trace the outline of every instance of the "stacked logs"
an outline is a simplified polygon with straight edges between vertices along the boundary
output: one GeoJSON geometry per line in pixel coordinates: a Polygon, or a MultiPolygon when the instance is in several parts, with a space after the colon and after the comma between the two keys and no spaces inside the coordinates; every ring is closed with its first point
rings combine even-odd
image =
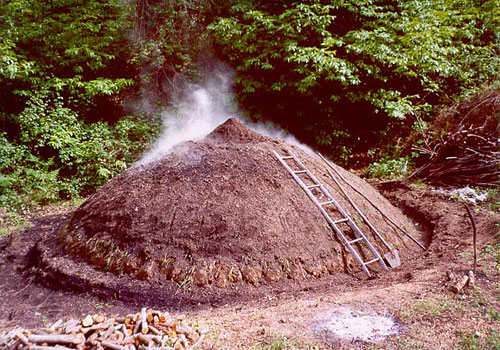
{"type": "Polygon", "coordinates": [[[500,185],[500,160],[499,141],[496,135],[481,135],[480,127],[471,127],[466,129],[462,127],[457,131],[446,134],[432,144],[429,149],[415,148],[414,149],[430,156],[428,162],[411,175],[411,178],[422,178],[433,184],[438,185],[461,187],[466,186],[476,186],[495,187],[500,185]]]}
{"type": "Polygon", "coordinates": [[[59,320],[47,328],[32,331],[21,329],[15,329],[4,334],[0,334],[0,349],[19,350],[69,350],[73,349],[84,350],[145,350],[149,349],[174,350],[193,350],[201,343],[207,331],[206,329],[201,329],[186,321],[184,316],[173,317],[166,313],[142,308],[140,313],[132,314],[122,317],[107,317],[102,314],[88,315],[81,320],[72,319],[65,321],[59,320]]]}

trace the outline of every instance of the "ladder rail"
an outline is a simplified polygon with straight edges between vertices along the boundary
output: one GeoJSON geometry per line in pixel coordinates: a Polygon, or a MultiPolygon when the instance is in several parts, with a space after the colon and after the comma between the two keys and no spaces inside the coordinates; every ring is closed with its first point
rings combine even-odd
{"type": "Polygon", "coordinates": [[[274,155],[302,188],[313,202],[344,245],[351,253],[366,274],[370,277],[372,276],[367,268],[368,263],[363,261],[352,245],[353,243],[364,240],[368,248],[376,258],[369,261],[370,264],[378,260],[383,269],[387,271],[388,269],[378,251],[374,248],[366,237],[339,204],[333,197],[326,188],[309,170],[292,151],[288,151],[289,156],[281,157],[274,149],[273,151],[274,155]],[[325,203],[320,203],[314,194],[310,191],[311,185],[306,185],[304,181],[297,174],[285,161],[285,159],[293,159],[303,171],[299,172],[307,174],[314,181],[314,187],[319,187],[320,191],[328,198],[327,204],[333,204],[343,217],[344,219],[334,221],[322,205],[325,203]],[[344,222],[346,221],[358,237],[354,240],[350,241],[338,227],[336,223],[344,222]]]}
{"type": "Polygon", "coordinates": [[[304,190],[309,197],[313,202],[319,209],[321,213],[335,232],[342,242],[350,251],[361,266],[364,272],[369,276],[371,276],[370,272],[366,267],[364,263],[352,246],[348,242],[347,238],[345,236],[338,228],[324,208],[321,205],[317,199],[314,195],[307,187],[300,177],[295,174],[293,170],[281,157],[277,152],[273,150],[273,152],[280,162],[287,170],[291,174],[294,179],[304,190]]]}
{"type": "MultiPolygon", "coordinates": [[[[322,183],[317,179],[315,175],[311,173],[308,169],[296,155],[292,151],[288,150],[288,154],[293,157],[293,159],[301,168],[306,170],[308,175],[315,183],[320,185],[320,188],[322,192],[335,207],[343,217],[348,219],[347,222],[357,237],[362,237],[365,241],[367,245],[369,250],[374,254],[374,256],[380,260],[380,264],[385,271],[388,271],[388,268],[379,252],[375,248],[355,223],[349,215],[340,205],[334,198],[322,183]]],[[[306,187],[305,192],[310,191],[306,187]]],[[[299,178],[300,182],[303,180],[299,178]]],[[[331,217],[328,215],[329,219],[331,217]]]]}
{"type": "Polygon", "coordinates": [[[391,252],[392,252],[392,248],[378,231],[372,224],[369,220],[361,211],[358,206],[357,206],[346,192],[342,185],[339,182],[330,170],[331,169],[327,169],[328,172],[330,176],[333,180],[344,196],[358,213],[363,220],[369,227],[373,232],[381,241],[387,249],[391,252]]]}

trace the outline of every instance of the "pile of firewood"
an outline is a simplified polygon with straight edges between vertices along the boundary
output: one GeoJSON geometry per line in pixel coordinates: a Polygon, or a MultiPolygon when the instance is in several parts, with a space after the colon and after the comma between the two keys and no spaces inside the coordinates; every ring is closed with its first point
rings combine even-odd
{"type": "Polygon", "coordinates": [[[430,183],[438,185],[452,185],[457,187],[468,185],[494,187],[500,185],[500,155],[498,139],[494,136],[485,137],[480,134],[477,129],[471,127],[464,130],[462,129],[456,132],[446,134],[433,144],[430,149],[417,148],[417,150],[430,156],[428,162],[414,173],[411,177],[424,178],[430,183]]]}
{"type": "Polygon", "coordinates": [[[432,131],[441,130],[439,137],[431,136],[422,127],[421,134],[425,145],[421,147],[411,147],[421,153],[425,159],[424,164],[409,178],[421,178],[432,184],[457,187],[474,186],[497,187],[500,183],[500,137],[499,133],[500,89],[493,89],[465,100],[443,112],[432,126],[432,131]]]}
{"type": "Polygon", "coordinates": [[[476,279],[473,271],[469,271],[464,275],[456,275],[451,272],[447,273],[448,282],[447,280],[448,289],[454,293],[460,293],[465,291],[467,287],[474,288],[476,284],[476,279]]]}
{"type": "Polygon", "coordinates": [[[65,321],[59,320],[49,327],[33,331],[22,329],[15,329],[4,334],[0,334],[0,349],[17,350],[68,350],[72,349],[87,350],[138,350],[145,349],[180,350],[184,349],[191,350],[197,347],[202,341],[207,331],[187,322],[183,316],[177,317],[170,316],[169,314],[143,308],[140,313],[132,314],[125,317],[107,317],[102,314],[88,315],[81,320],[73,319],[65,321]]]}

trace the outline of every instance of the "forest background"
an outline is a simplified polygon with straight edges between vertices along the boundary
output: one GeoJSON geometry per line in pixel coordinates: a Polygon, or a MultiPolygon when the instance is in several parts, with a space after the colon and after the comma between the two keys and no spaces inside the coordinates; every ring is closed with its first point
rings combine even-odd
{"type": "Polygon", "coordinates": [[[365,168],[373,175],[400,175],[418,163],[418,156],[408,145],[423,142],[419,137],[439,137],[439,132],[432,124],[441,109],[484,89],[499,89],[500,1],[446,0],[442,1],[398,0],[310,0],[298,2],[271,0],[216,1],[204,0],[5,0],[0,3],[0,205],[6,213],[23,211],[33,206],[87,196],[137,160],[161,131],[160,112],[172,103],[188,84],[203,82],[213,70],[220,66],[232,68],[234,98],[245,117],[253,121],[270,121],[347,167],[365,168]]]}

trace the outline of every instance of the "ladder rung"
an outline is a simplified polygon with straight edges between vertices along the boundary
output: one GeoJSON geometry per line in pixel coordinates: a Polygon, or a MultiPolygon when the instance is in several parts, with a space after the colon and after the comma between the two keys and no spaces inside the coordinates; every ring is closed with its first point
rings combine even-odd
{"type": "Polygon", "coordinates": [[[351,245],[364,239],[363,237],[358,237],[360,238],[357,238],[351,241],[348,241],[348,244],[351,245]]]}
{"type": "Polygon", "coordinates": [[[297,170],[299,171],[294,171],[292,172],[296,174],[301,173],[305,173],[308,171],[306,170],[297,170]]]}
{"type": "Polygon", "coordinates": [[[333,222],[335,224],[342,223],[350,220],[348,218],[344,218],[333,222]]]}
{"type": "Polygon", "coordinates": [[[333,199],[332,201],[329,201],[321,203],[319,204],[322,206],[334,203],[333,199]]]}
{"type": "Polygon", "coordinates": [[[379,258],[376,258],[367,262],[362,263],[365,265],[365,266],[375,262],[379,260],[379,258]]]}
{"type": "Polygon", "coordinates": [[[308,189],[322,186],[319,184],[316,184],[312,185],[306,186],[308,189]]]}
{"type": "Polygon", "coordinates": [[[284,156],[280,158],[284,160],[288,159],[292,159],[295,157],[291,156],[284,156]]]}

